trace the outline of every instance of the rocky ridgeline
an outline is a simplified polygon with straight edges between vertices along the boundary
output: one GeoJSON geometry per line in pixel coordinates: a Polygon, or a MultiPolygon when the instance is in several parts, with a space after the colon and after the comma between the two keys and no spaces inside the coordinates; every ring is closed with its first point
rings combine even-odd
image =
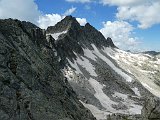
{"type": "Polygon", "coordinates": [[[36,26],[30,23],[18,21],[18,20],[7,19],[5,20],[0,20],[0,120],[93,120],[95,119],[91,113],[81,104],[77,98],[77,96],[73,90],[63,76],[60,70],[58,59],[46,39],[45,32],[36,26]]]}
{"type": "Polygon", "coordinates": [[[60,35],[57,41],[54,42],[56,43],[55,47],[59,55],[63,62],[67,60],[65,59],[68,58],[73,61],[76,57],[74,53],[74,52],[83,55],[84,53],[81,47],[86,48],[84,47],[93,49],[91,46],[91,44],[93,44],[100,48],[104,47],[102,46],[109,47],[116,47],[112,41],[110,37],[106,40],[102,33],[101,33],[88,23],[84,26],[80,26],[80,25],[75,18],[71,16],[68,16],[54,26],[51,26],[47,28],[46,33],[49,34],[57,33],[65,31],[67,31],[68,32],[64,35],[60,35]]]}

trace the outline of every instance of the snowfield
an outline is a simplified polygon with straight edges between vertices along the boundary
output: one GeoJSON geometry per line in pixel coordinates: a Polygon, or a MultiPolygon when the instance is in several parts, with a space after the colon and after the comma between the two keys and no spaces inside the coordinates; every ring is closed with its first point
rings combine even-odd
{"type": "Polygon", "coordinates": [[[46,35],[51,35],[56,41],[58,39],[60,35],[68,33],[67,32],[67,30],[62,32],[52,34],[48,34],[46,35]]]}
{"type": "MultiPolygon", "coordinates": [[[[156,70],[160,68],[158,64],[159,60],[155,61],[150,61],[154,58],[152,56],[140,54],[135,54],[123,51],[118,49],[114,49],[109,47],[99,50],[96,46],[92,44],[93,50],[90,50],[86,48],[83,48],[84,52],[84,56],[76,55],[78,54],[74,53],[77,57],[74,61],[75,62],[72,62],[68,59],[67,59],[71,67],[68,66],[67,68],[62,71],[64,71],[64,75],[68,78],[69,81],[74,82],[78,84],[82,82],[84,80],[88,82],[94,91],[94,94],[91,92],[95,98],[99,101],[103,108],[104,109],[101,109],[94,104],[87,103],[83,101],[80,101],[84,106],[90,110],[97,119],[98,120],[105,120],[107,116],[107,115],[115,113],[126,114],[141,114],[142,105],[137,104],[137,102],[133,100],[128,96],[131,96],[137,98],[141,98],[141,94],[138,87],[134,86],[130,87],[130,88],[135,94],[135,96],[134,96],[127,94],[122,93],[118,91],[114,91],[112,95],[108,95],[104,92],[104,88],[107,86],[98,80],[98,76],[96,72],[96,68],[91,60],[96,62],[98,58],[102,60],[107,63],[110,67],[112,69],[126,81],[123,82],[130,84],[132,84],[135,80],[135,78],[147,89],[155,95],[160,97],[160,93],[157,91],[160,91],[160,87],[159,86],[155,84],[153,80],[149,80],[149,76],[156,74],[158,71],[156,70]],[[153,67],[152,64],[156,65],[155,69],[145,69],[143,68],[145,63],[149,63],[152,65],[147,65],[153,67]],[[86,77],[82,68],[86,70],[89,73],[90,77],[86,77]],[[80,78],[78,82],[75,77],[81,75],[85,78],[82,80],[80,78]],[[109,59],[108,57],[101,53],[102,51],[107,55],[111,58],[109,59]],[[112,60],[113,59],[117,64],[116,66],[112,60]],[[120,109],[115,108],[114,106],[120,107],[118,108],[120,109]],[[120,101],[116,101],[116,99],[122,100],[120,101]],[[125,109],[122,107],[125,106],[125,109]],[[112,96],[112,98],[109,97],[112,96]]],[[[87,86],[82,87],[86,88],[87,86]]],[[[90,90],[90,88],[86,89],[90,90]]],[[[86,98],[85,96],[82,98],[86,98]]]]}
{"type": "Polygon", "coordinates": [[[117,49],[113,49],[109,51],[111,52],[107,52],[108,48],[105,48],[103,51],[107,54],[118,63],[121,68],[127,71],[133,75],[141,84],[153,94],[158,97],[160,97],[160,86],[159,86],[155,83],[155,79],[159,79],[160,82],[160,78],[156,75],[160,75],[160,62],[159,58],[154,57],[150,55],[139,53],[132,53],[124,51],[117,49]]]}

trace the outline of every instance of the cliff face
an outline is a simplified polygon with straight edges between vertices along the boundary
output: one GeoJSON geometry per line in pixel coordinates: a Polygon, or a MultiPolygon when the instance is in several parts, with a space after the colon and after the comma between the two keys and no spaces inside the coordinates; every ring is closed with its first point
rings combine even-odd
{"type": "Polygon", "coordinates": [[[25,22],[21,22],[17,20],[8,19],[6,20],[0,20],[0,120],[94,120],[94,118],[90,112],[81,104],[77,98],[77,96],[70,86],[67,81],[64,77],[60,70],[60,66],[55,52],[50,44],[46,39],[45,32],[36,26],[30,23],[25,22]]]}

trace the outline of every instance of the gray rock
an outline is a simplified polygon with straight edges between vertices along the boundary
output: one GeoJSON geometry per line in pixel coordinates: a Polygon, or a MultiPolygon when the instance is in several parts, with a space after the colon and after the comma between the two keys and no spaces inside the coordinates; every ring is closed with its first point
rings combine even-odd
{"type": "Polygon", "coordinates": [[[155,97],[153,98],[149,98],[144,105],[144,106],[142,110],[142,114],[143,120],[160,120],[160,99],[155,97]]]}
{"type": "Polygon", "coordinates": [[[7,19],[5,20],[0,20],[0,120],[61,120],[93,120],[95,119],[88,109],[86,109],[79,101],[76,94],[68,83],[66,83],[65,79],[60,69],[60,65],[57,57],[51,47],[49,42],[47,42],[46,38],[45,31],[30,23],[18,21],[18,20],[7,19]]]}

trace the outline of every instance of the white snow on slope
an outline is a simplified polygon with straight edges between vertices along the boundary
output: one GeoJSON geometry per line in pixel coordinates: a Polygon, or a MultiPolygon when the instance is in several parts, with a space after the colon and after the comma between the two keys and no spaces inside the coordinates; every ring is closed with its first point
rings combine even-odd
{"type": "MultiPolygon", "coordinates": [[[[128,95],[117,92],[116,92],[111,96],[116,97],[123,99],[122,103],[128,108],[125,110],[121,109],[117,110],[112,107],[112,105],[119,105],[119,103],[117,102],[112,101],[103,91],[103,85],[102,85],[96,80],[92,78],[91,79],[90,77],[89,82],[94,89],[96,93],[93,95],[100,101],[101,105],[107,110],[102,110],[104,111],[101,110],[97,113],[105,115],[115,113],[130,114],[141,114],[142,105],[141,107],[141,105],[137,105],[134,101],[128,98],[128,95]]],[[[88,106],[90,110],[91,108],[91,111],[93,110],[93,106],[91,107],[90,105],[90,108],[88,105],[86,106],[88,109],[88,106]]]]}
{"type": "Polygon", "coordinates": [[[93,53],[93,51],[92,51],[87,48],[86,48],[82,50],[84,51],[84,55],[85,56],[95,61],[96,61],[96,57],[97,58],[93,53]]]}
{"type": "Polygon", "coordinates": [[[65,31],[61,32],[52,34],[48,34],[46,35],[51,35],[56,41],[61,34],[66,34],[67,32],[68,31],[65,31]]]}
{"type": "Polygon", "coordinates": [[[76,62],[72,63],[69,59],[67,59],[70,65],[74,68],[76,73],[79,74],[83,74],[79,68],[76,62]]]}
{"type": "MultiPolygon", "coordinates": [[[[98,120],[106,119],[106,116],[109,114],[117,113],[126,114],[140,114],[141,112],[142,106],[136,104],[136,102],[128,98],[128,96],[129,95],[116,92],[113,95],[113,97],[117,97],[122,99],[121,103],[111,100],[103,91],[103,89],[105,86],[96,80],[96,78],[92,79],[94,78],[91,77],[88,81],[91,86],[95,91],[95,92],[94,96],[98,99],[101,104],[105,109],[102,110],[93,105],[84,103],[82,101],[82,103],[86,108],[90,109],[93,114],[97,119],[98,120]],[[116,107],[121,108],[122,106],[122,109],[120,109],[116,110],[113,106],[118,106],[116,107]],[[127,109],[123,109],[123,105],[124,105],[128,108],[127,109]]],[[[97,75],[95,72],[95,68],[91,63],[86,57],[87,57],[95,61],[96,61],[97,57],[101,58],[104,61],[110,66],[113,70],[126,79],[128,75],[127,76],[127,73],[125,77],[123,76],[125,73],[122,72],[121,69],[118,68],[105,56],[99,52],[99,50],[94,46],[93,45],[94,50],[84,49],[84,56],[87,56],[85,57],[80,57],[75,53],[74,53],[77,57],[77,58],[72,64],[72,62],[68,60],[70,64],[74,69],[75,67],[75,72],[79,74],[80,72],[83,76],[83,72],[79,69],[79,65],[86,69],[90,74],[90,75],[96,77],[97,75]],[[121,71],[119,74],[119,71],[120,70],[121,71]]],[[[137,96],[141,96],[140,95],[138,88],[135,87],[131,89],[135,92],[135,93],[137,96]]],[[[74,75],[72,72],[68,71],[66,74],[67,77],[74,79],[74,77],[68,77],[74,75]]],[[[109,52],[109,53],[114,55],[112,48],[108,48],[109,52]]],[[[130,69],[128,69],[130,72],[131,73],[130,69]]],[[[128,81],[131,82],[131,81],[132,80],[128,81]]]]}
{"type": "Polygon", "coordinates": [[[117,105],[117,103],[113,101],[104,93],[102,89],[103,89],[103,85],[102,85],[97,81],[94,79],[90,78],[89,81],[89,82],[94,89],[96,93],[95,94],[94,96],[98,99],[103,107],[110,110],[111,111],[115,111],[115,110],[112,106],[113,104],[117,105]]]}
{"type": "Polygon", "coordinates": [[[132,88],[132,89],[137,96],[141,96],[140,93],[140,92],[137,87],[136,87],[132,88]]]}
{"type": "Polygon", "coordinates": [[[94,53],[100,58],[104,61],[116,72],[120,75],[128,82],[132,82],[132,78],[121,70],[122,69],[117,68],[109,59],[100,53],[96,46],[92,44],[92,46],[94,49],[94,53]]]}
{"type": "Polygon", "coordinates": [[[95,76],[96,78],[97,74],[95,72],[95,67],[91,64],[89,60],[83,57],[81,57],[81,60],[78,56],[76,62],[83,67],[89,72],[91,76],[95,76]]]}
{"type": "Polygon", "coordinates": [[[83,74],[80,69],[79,70],[78,64],[82,66],[84,68],[89,72],[91,76],[95,76],[96,78],[97,75],[95,71],[95,67],[92,65],[88,59],[83,57],[79,58],[77,54],[75,53],[74,53],[77,57],[75,61],[74,62],[73,64],[68,58],[68,60],[69,64],[74,68],[75,68],[77,73],[79,73],[83,74]]]}
{"type": "Polygon", "coordinates": [[[106,120],[107,119],[107,115],[111,114],[111,113],[104,110],[100,110],[96,107],[90,104],[87,104],[81,101],[80,101],[85,107],[89,109],[94,116],[94,118],[95,116],[97,120],[106,120]]]}
{"type": "MultiPolygon", "coordinates": [[[[155,78],[155,74],[158,74],[160,69],[159,59],[151,56],[149,55],[144,54],[140,53],[132,53],[117,49],[115,49],[110,52],[106,51],[108,50],[108,48],[104,48],[103,51],[104,52],[117,62],[119,66],[125,70],[130,71],[128,72],[133,74],[132,75],[136,77],[136,79],[140,81],[141,84],[153,94],[158,97],[160,97],[160,87],[154,82],[155,78]],[[129,63],[128,65],[126,62],[126,60],[129,63]]],[[[135,92],[136,94],[136,91],[135,92]]]]}
{"type": "Polygon", "coordinates": [[[127,106],[128,110],[118,110],[117,114],[118,113],[129,114],[141,114],[142,105],[141,107],[141,105],[137,105],[134,101],[128,98],[128,95],[117,92],[116,92],[111,96],[116,97],[123,99],[122,103],[127,106]]]}

